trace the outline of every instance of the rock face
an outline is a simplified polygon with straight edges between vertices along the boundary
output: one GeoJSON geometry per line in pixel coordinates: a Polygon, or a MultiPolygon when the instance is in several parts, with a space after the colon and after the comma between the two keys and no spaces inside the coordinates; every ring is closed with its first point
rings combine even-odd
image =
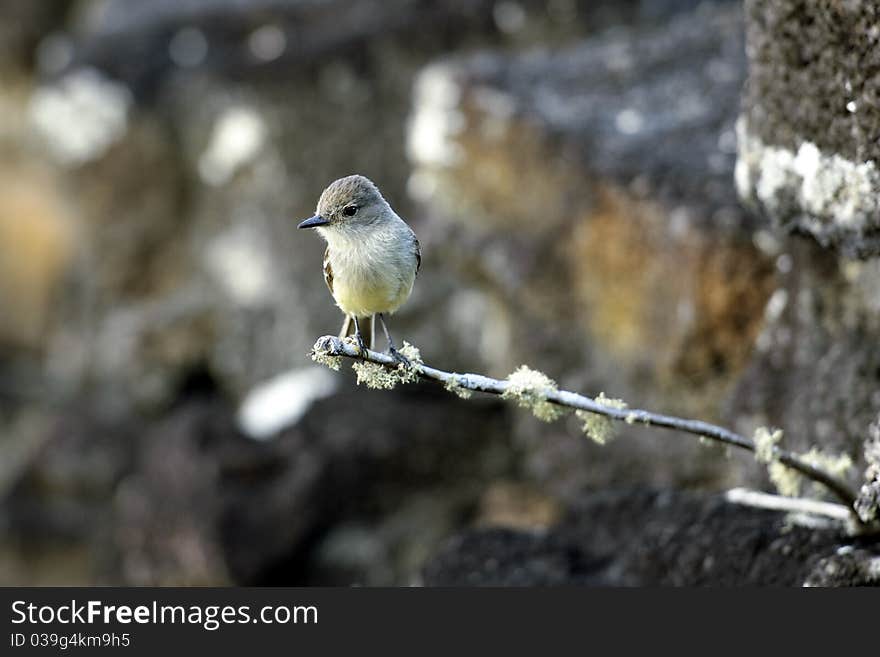
{"type": "Polygon", "coordinates": [[[565,521],[544,535],[498,529],[473,531],[453,539],[426,564],[424,575],[426,585],[539,586],[574,584],[601,586],[859,586],[880,584],[880,555],[875,546],[860,547],[833,532],[788,526],[780,514],[734,506],[719,498],[648,491],[614,491],[583,496],[565,521]]]}
{"type": "Polygon", "coordinates": [[[764,213],[774,230],[764,236],[765,248],[776,260],[778,285],[767,306],[766,323],[757,339],[755,355],[727,407],[742,429],[767,422],[785,428],[787,444],[801,451],[813,446],[852,455],[858,466],[851,475],[855,483],[864,465],[862,445],[880,408],[878,345],[880,338],[877,255],[880,251],[880,213],[877,206],[880,178],[876,175],[878,110],[876,81],[872,76],[880,25],[880,14],[871,2],[814,3],[784,0],[745,3],[749,71],[738,128],[739,142],[736,182],[740,195],[764,213]],[[792,231],[811,238],[785,236],[792,231]]]}
{"type": "Polygon", "coordinates": [[[803,0],[746,1],[749,72],[739,130],[739,157],[736,180],[741,196],[765,211],[778,226],[810,234],[822,244],[833,246],[850,255],[863,257],[880,253],[880,173],[878,169],[879,86],[873,72],[878,62],[878,41],[880,37],[880,14],[876,5],[869,2],[814,3],[803,0]]]}

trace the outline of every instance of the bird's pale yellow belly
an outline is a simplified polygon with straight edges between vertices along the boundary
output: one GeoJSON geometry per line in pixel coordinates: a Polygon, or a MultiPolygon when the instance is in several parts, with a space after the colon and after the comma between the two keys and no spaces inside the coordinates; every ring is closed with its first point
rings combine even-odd
{"type": "Polygon", "coordinates": [[[393,313],[407,300],[412,288],[412,279],[404,280],[398,275],[370,272],[344,271],[334,277],[333,295],[338,306],[345,313],[357,316],[367,316],[379,313],[393,313]]]}

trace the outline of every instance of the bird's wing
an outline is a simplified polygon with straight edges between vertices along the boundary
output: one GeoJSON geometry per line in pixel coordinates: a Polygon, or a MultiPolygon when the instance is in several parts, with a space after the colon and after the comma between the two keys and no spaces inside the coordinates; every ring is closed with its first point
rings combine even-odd
{"type": "Polygon", "coordinates": [[[324,280],[332,295],[333,293],[333,273],[330,260],[330,254],[329,247],[326,247],[323,259],[323,268],[324,280]]]}
{"type": "Polygon", "coordinates": [[[417,275],[420,268],[421,262],[421,258],[420,243],[413,232],[413,236],[415,251],[415,255],[417,263],[416,273],[417,275]]]}

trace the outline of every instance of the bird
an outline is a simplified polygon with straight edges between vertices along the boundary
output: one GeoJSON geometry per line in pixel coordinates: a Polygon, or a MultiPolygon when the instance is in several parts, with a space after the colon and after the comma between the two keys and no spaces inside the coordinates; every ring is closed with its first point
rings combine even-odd
{"type": "Polygon", "coordinates": [[[323,263],[324,280],[336,304],[345,315],[339,338],[346,338],[354,325],[354,338],[362,353],[375,348],[375,319],[381,323],[390,354],[401,363],[408,364],[408,359],[396,349],[387,325],[387,317],[399,309],[410,296],[421,264],[420,244],[410,226],[394,211],[373,182],[363,175],[354,174],[336,180],[329,184],[320,196],[314,216],[299,222],[298,229],[315,229],[326,242],[323,263]]]}

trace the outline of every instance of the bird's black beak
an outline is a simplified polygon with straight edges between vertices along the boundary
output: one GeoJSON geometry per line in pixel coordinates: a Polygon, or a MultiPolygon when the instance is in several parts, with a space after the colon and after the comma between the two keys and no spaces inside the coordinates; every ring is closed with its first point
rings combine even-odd
{"type": "Polygon", "coordinates": [[[315,215],[299,223],[298,228],[301,229],[308,228],[312,228],[329,224],[330,221],[319,215],[315,215]]]}

